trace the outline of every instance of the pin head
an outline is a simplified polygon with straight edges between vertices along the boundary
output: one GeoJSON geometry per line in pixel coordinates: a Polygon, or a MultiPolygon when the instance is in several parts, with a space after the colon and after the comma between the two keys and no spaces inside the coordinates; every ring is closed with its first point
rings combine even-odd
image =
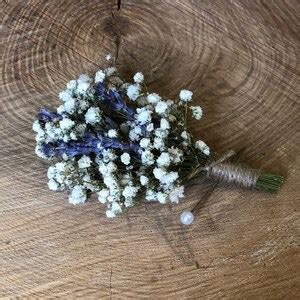
{"type": "Polygon", "coordinates": [[[194,216],[192,212],[188,211],[183,211],[180,216],[180,220],[182,224],[187,225],[191,225],[194,219],[194,216]]]}

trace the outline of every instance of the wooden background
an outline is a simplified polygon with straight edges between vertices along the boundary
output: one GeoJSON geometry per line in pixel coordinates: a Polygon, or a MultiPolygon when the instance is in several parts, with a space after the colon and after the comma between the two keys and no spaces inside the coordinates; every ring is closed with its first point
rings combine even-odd
{"type": "Polygon", "coordinates": [[[0,297],[46,298],[131,299],[151,298],[156,299],[299,299],[300,266],[299,261],[299,214],[299,118],[299,1],[202,1],[157,1],[125,0],[121,1],[1,0],[1,12],[0,177],[0,297]],[[46,164],[34,155],[34,137],[30,127],[35,114],[42,105],[53,108],[58,104],[57,95],[67,81],[83,73],[91,73],[106,65],[104,56],[110,52],[118,56],[117,64],[124,76],[131,76],[137,70],[144,72],[149,89],[171,98],[182,88],[193,89],[195,102],[203,107],[204,117],[201,122],[191,124],[196,136],[203,138],[215,151],[236,150],[246,146],[244,160],[250,165],[287,176],[282,190],[277,196],[219,186],[198,213],[194,226],[183,228],[179,223],[180,212],[193,206],[199,198],[210,186],[207,182],[187,189],[186,199],[176,206],[144,204],[113,220],[106,219],[101,205],[94,200],[78,208],[68,204],[65,195],[46,190],[46,164]]]}

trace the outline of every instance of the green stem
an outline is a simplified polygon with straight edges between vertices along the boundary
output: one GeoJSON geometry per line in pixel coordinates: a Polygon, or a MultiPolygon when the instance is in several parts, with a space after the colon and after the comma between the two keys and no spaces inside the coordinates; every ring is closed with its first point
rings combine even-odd
{"type": "Polygon", "coordinates": [[[274,193],[278,192],[283,182],[283,176],[273,174],[262,172],[261,172],[256,183],[256,187],[260,190],[266,191],[269,192],[274,193]]]}
{"type": "Polygon", "coordinates": [[[185,131],[187,128],[187,124],[188,110],[188,106],[186,102],[185,106],[184,119],[184,125],[185,131]]]}

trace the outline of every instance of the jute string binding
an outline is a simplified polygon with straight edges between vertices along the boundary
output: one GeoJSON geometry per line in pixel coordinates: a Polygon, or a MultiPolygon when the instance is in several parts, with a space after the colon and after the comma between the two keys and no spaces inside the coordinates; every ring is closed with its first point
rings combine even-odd
{"type": "Polygon", "coordinates": [[[237,163],[228,162],[228,159],[235,155],[235,152],[231,150],[227,152],[221,157],[217,160],[202,168],[207,171],[207,177],[220,182],[224,182],[230,184],[234,184],[241,187],[250,188],[255,188],[257,180],[259,176],[259,171],[255,170],[237,163]]]}

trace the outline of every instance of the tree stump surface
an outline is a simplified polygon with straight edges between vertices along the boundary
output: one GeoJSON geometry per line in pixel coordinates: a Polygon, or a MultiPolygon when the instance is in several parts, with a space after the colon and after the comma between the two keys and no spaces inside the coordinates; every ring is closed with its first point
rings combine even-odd
{"type": "Polygon", "coordinates": [[[126,299],[246,299],[299,299],[299,213],[299,81],[299,1],[188,1],[153,1],[127,0],[119,1],[1,0],[1,21],[0,187],[0,298],[43,298],[126,299]],[[34,137],[31,127],[36,113],[42,105],[54,109],[58,104],[58,94],[69,80],[83,73],[91,74],[107,64],[104,57],[108,52],[117,55],[117,65],[127,79],[139,70],[144,73],[149,90],[158,92],[168,98],[176,97],[182,87],[194,91],[194,103],[202,106],[205,115],[200,122],[190,122],[193,133],[221,154],[224,150],[246,148],[242,160],[251,166],[286,176],[284,184],[278,196],[219,185],[200,209],[192,226],[184,227],[179,224],[179,215],[182,210],[191,208],[210,186],[209,181],[186,189],[186,198],[177,205],[164,205],[145,203],[112,220],[106,219],[103,207],[95,200],[76,207],[68,204],[66,194],[48,191],[46,177],[47,163],[38,159],[34,153],[34,137]]]}

